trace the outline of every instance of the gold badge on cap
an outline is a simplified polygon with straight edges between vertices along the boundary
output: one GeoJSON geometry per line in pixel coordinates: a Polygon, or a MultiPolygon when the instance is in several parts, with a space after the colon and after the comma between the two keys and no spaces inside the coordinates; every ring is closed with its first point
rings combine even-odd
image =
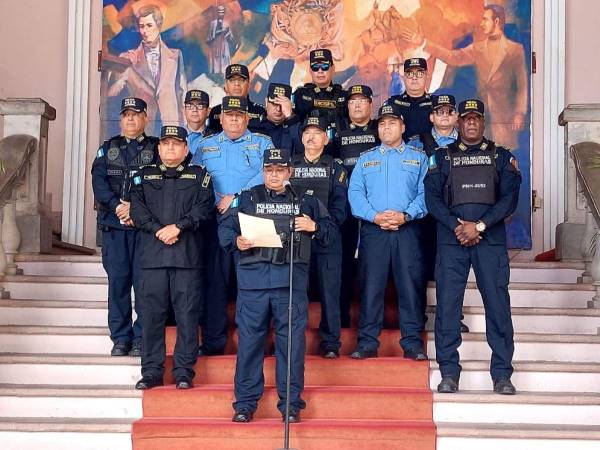
{"type": "Polygon", "coordinates": [[[478,109],[478,106],[477,101],[473,100],[468,100],[465,105],[465,109],[478,109]]]}
{"type": "Polygon", "coordinates": [[[241,108],[241,103],[239,99],[235,98],[230,98],[228,104],[229,107],[234,107],[241,108]]]}
{"type": "Polygon", "coordinates": [[[319,123],[319,119],[316,117],[309,117],[307,121],[307,125],[320,125],[319,123]]]}
{"type": "Polygon", "coordinates": [[[281,152],[279,149],[273,149],[270,151],[271,157],[271,159],[282,159],[281,152]]]}
{"type": "Polygon", "coordinates": [[[438,103],[450,103],[450,100],[448,96],[446,95],[440,95],[438,99],[438,103]]]}
{"type": "Polygon", "coordinates": [[[199,91],[192,91],[191,94],[191,98],[201,98],[201,95],[199,91]]]}
{"type": "Polygon", "coordinates": [[[382,108],[381,112],[382,116],[384,114],[392,114],[394,113],[393,109],[391,105],[384,105],[382,108]]]}
{"type": "Polygon", "coordinates": [[[324,58],[324,54],[323,50],[316,50],[314,54],[314,57],[317,58],[324,58]]]}
{"type": "Polygon", "coordinates": [[[362,94],[363,92],[362,86],[353,86],[351,92],[351,94],[362,94]]]}
{"type": "Polygon", "coordinates": [[[238,66],[236,65],[231,67],[231,72],[234,73],[240,73],[241,71],[241,66],[238,66]]]}
{"type": "Polygon", "coordinates": [[[280,86],[276,86],[274,89],[274,92],[273,92],[275,96],[282,95],[280,96],[285,96],[285,90],[284,88],[280,86]]]}
{"type": "Polygon", "coordinates": [[[125,108],[126,107],[134,107],[136,106],[136,102],[135,98],[126,98],[124,101],[125,108]]]}
{"type": "Polygon", "coordinates": [[[173,135],[178,136],[178,131],[176,126],[167,126],[165,132],[166,135],[173,135]]]}
{"type": "Polygon", "coordinates": [[[420,63],[419,58],[411,58],[410,65],[420,65],[420,63]]]}

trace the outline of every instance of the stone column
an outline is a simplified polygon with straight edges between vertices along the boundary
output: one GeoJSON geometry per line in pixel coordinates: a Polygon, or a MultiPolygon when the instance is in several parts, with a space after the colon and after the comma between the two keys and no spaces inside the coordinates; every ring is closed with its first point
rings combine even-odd
{"type": "Polygon", "coordinates": [[[28,99],[16,98],[0,99],[0,112],[4,117],[4,137],[17,134],[25,134],[30,135],[37,139],[38,147],[32,155],[23,183],[16,192],[16,204],[17,222],[21,235],[22,241],[19,249],[21,253],[42,253],[51,251],[52,242],[51,195],[46,193],[46,180],[48,137],[48,123],[56,117],[56,110],[42,99],[36,98],[28,99]]]}

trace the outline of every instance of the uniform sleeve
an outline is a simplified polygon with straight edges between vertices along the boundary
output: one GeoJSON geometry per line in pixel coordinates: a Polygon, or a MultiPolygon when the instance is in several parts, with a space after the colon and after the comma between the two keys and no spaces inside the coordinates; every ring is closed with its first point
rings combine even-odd
{"type": "Polygon", "coordinates": [[[310,102],[304,100],[303,95],[306,90],[303,86],[296,89],[293,95],[294,101],[294,111],[299,117],[302,122],[310,111],[312,106],[310,102]]]}
{"type": "Polygon", "coordinates": [[[517,206],[520,186],[521,182],[521,175],[518,169],[516,160],[507,149],[499,150],[499,158],[501,165],[498,169],[499,180],[498,193],[498,200],[480,219],[488,228],[493,226],[513,214],[517,206]]]}
{"type": "Polygon", "coordinates": [[[244,211],[249,210],[248,205],[250,202],[250,193],[246,191],[235,197],[230,208],[223,214],[218,217],[218,231],[219,243],[222,248],[228,251],[232,251],[237,250],[237,237],[241,235],[241,231],[239,223],[238,213],[244,204],[244,211]]]}
{"type": "Polygon", "coordinates": [[[272,141],[269,137],[265,137],[261,139],[260,150],[260,169],[256,175],[250,179],[246,185],[245,185],[244,189],[249,189],[255,186],[259,185],[263,183],[263,172],[262,167],[263,165],[264,151],[268,149],[275,148],[272,141]]]}
{"type": "Polygon", "coordinates": [[[302,213],[310,216],[318,225],[318,230],[311,236],[322,245],[327,246],[329,243],[334,230],[337,226],[333,221],[326,207],[316,198],[306,194],[303,198],[302,209],[302,213]]]}
{"type": "Polygon", "coordinates": [[[106,164],[105,146],[103,146],[98,150],[98,154],[93,163],[91,172],[92,176],[92,184],[95,200],[104,208],[114,212],[120,201],[119,197],[112,189],[108,180],[109,179],[106,164]]]}
{"type": "Polygon", "coordinates": [[[348,189],[348,178],[346,170],[344,169],[342,165],[336,162],[334,164],[332,194],[329,203],[328,208],[330,216],[337,226],[341,226],[346,219],[347,213],[348,189]]]}
{"type": "Polygon", "coordinates": [[[352,212],[354,216],[360,219],[366,220],[373,223],[377,212],[368,201],[366,186],[362,166],[363,159],[359,158],[350,178],[348,193],[348,196],[352,212]]]}
{"type": "Polygon", "coordinates": [[[214,194],[212,185],[211,176],[206,171],[202,171],[201,179],[199,188],[195,196],[194,202],[189,212],[180,219],[175,225],[182,231],[188,230],[195,231],[208,221],[214,217],[214,194]]]}
{"type": "Polygon", "coordinates": [[[424,180],[425,198],[426,207],[431,215],[439,222],[443,224],[452,231],[459,225],[458,218],[452,214],[444,199],[444,188],[447,177],[442,170],[442,166],[445,160],[445,150],[439,150],[429,158],[429,170],[424,180]]]}
{"type": "Polygon", "coordinates": [[[427,213],[427,209],[425,201],[425,196],[424,179],[427,174],[428,170],[427,158],[423,154],[423,158],[421,160],[420,171],[417,183],[417,194],[415,198],[411,201],[407,207],[404,212],[408,214],[413,218],[420,218],[424,217],[427,213]]]}
{"type": "Polygon", "coordinates": [[[131,204],[130,215],[136,227],[145,232],[154,234],[164,226],[162,225],[146,205],[142,184],[134,184],[131,189],[131,204]]]}

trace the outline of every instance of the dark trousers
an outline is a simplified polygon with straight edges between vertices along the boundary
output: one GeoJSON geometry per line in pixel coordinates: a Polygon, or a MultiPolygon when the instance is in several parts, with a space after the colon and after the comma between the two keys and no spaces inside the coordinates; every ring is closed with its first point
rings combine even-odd
{"type": "MultiPolygon", "coordinates": [[[[274,324],[275,336],[276,384],[279,397],[278,408],[283,414],[285,409],[287,358],[288,305],[288,288],[253,290],[239,289],[236,308],[236,320],[238,336],[238,347],[234,391],[236,401],[232,404],[235,410],[255,411],[259,400],[264,390],[264,381],[263,368],[265,341],[268,334],[271,316],[274,324]]],[[[292,343],[290,405],[291,411],[297,411],[305,408],[305,402],[300,398],[304,387],[304,370],[305,332],[307,324],[307,303],[306,286],[294,289],[292,317],[292,343]]]]}
{"type": "Polygon", "coordinates": [[[202,273],[200,269],[162,268],[158,269],[142,269],[141,285],[144,316],[142,351],[142,375],[160,378],[164,375],[164,365],[166,357],[165,340],[165,327],[168,314],[169,304],[172,304],[177,325],[177,332],[176,343],[173,357],[174,361],[173,373],[176,379],[180,377],[194,377],[195,373],[193,368],[196,362],[198,350],[198,324],[202,302],[202,273]]]}
{"type": "Polygon", "coordinates": [[[509,377],[513,374],[512,359],[514,351],[513,332],[508,286],[510,273],[508,255],[505,247],[488,245],[485,240],[472,247],[439,244],[436,264],[436,292],[437,300],[435,326],[436,357],[442,376],[458,377],[461,371],[458,349],[462,341],[460,329],[460,319],[464,294],[470,267],[473,266],[478,288],[481,294],[485,311],[487,341],[492,350],[492,355],[490,369],[492,378],[496,380],[500,377],[509,377]]]}
{"type": "Polygon", "coordinates": [[[112,228],[102,232],[102,263],[108,277],[108,324],[112,343],[129,345],[133,342],[141,340],[142,334],[142,318],[141,304],[137,298],[135,303],[136,320],[133,324],[132,313],[132,303],[131,290],[133,286],[136,296],[139,294],[139,252],[136,248],[138,244],[139,238],[137,230],[123,230],[112,228]]]}
{"type": "MultiPolygon", "coordinates": [[[[311,274],[316,275],[319,292],[319,296],[321,304],[321,319],[319,327],[320,343],[320,348],[325,351],[332,350],[338,350],[341,346],[340,335],[341,331],[340,314],[340,298],[342,261],[341,246],[338,240],[338,245],[324,253],[313,252],[311,256],[311,274]]],[[[313,249],[317,246],[313,245],[313,249]]]]}
{"type": "Polygon", "coordinates": [[[205,283],[205,290],[204,309],[201,322],[202,330],[202,347],[205,352],[218,354],[223,353],[227,342],[227,328],[228,322],[227,307],[232,289],[232,284],[235,280],[235,272],[233,268],[233,253],[226,251],[219,246],[216,221],[209,228],[209,239],[207,239],[207,263],[209,278],[205,283]]]}
{"type": "Polygon", "coordinates": [[[417,223],[409,222],[395,231],[386,231],[371,222],[362,222],[360,237],[359,256],[361,292],[361,303],[357,347],[362,350],[373,350],[379,347],[379,336],[383,326],[385,289],[387,284],[390,267],[395,285],[398,299],[400,332],[402,336],[400,344],[404,350],[417,350],[423,347],[421,334],[424,328],[423,305],[425,301],[423,260],[420,246],[421,230],[417,223]]]}
{"type": "Polygon", "coordinates": [[[340,228],[342,239],[342,278],[340,300],[341,326],[346,328],[350,326],[350,311],[352,302],[354,298],[357,274],[358,262],[356,254],[359,238],[359,219],[354,218],[349,211],[348,216],[340,228]]]}

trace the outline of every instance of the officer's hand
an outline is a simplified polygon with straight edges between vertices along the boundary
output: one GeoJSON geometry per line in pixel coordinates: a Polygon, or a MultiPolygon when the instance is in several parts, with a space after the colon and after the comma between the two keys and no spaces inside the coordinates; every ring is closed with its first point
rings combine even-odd
{"type": "Polygon", "coordinates": [[[481,241],[482,237],[480,236],[478,236],[478,237],[471,241],[467,241],[461,244],[464,246],[467,247],[471,247],[476,245],[481,241]]]}
{"type": "Polygon", "coordinates": [[[387,222],[390,227],[394,227],[397,231],[398,227],[404,225],[406,222],[405,217],[403,213],[392,210],[387,210],[383,212],[386,214],[387,222]]]}
{"type": "Polygon", "coordinates": [[[124,226],[125,225],[129,227],[133,227],[135,226],[133,220],[130,218],[124,222],[124,226]]]}
{"type": "Polygon", "coordinates": [[[291,100],[283,95],[279,95],[273,99],[272,102],[280,106],[282,111],[283,116],[287,119],[288,118],[293,114],[293,110],[291,100]]]}
{"type": "Polygon", "coordinates": [[[388,220],[387,215],[384,211],[383,213],[377,213],[375,217],[374,218],[374,222],[377,226],[378,225],[383,228],[385,226],[387,226],[387,222],[388,220]]]}
{"type": "Polygon", "coordinates": [[[220,214],[224,214],[229,208],[235,196],[232,194],[225,194],[227,195],[222,195],[222,196],[221,200],[217,203],[217,210],[220,214]]]}
{"type": "Polygon", "coordinates": [[[171,224],[164,227],[157,231],[155,236],[164,243],[168,245],[172,245],[177,239],[181,231],[175,224],[171,224]]]}
{"type": "Polygon", "coordinates": [[[316,232],[316,222],[311,219],[308,215],[304,214],[302,215],[304,216],[295,218],[295,231],[316,232]]]}
{"type": "Polygon", "coordinates": [[[463,245],[478,238],[480,234],[479,231],[477,231],[475,222],[466,221],[459,219],[461,226],[458,230],[456,236],[459,241],[463,245]]]}
{"type": "Polygon", "coordinates": [[[246,238],[242,236],[238,236],[236,240],[236,244],[239,250],[244,251],[248,250],[254,247],[253,242],[247,238],[246,238]]]}
{"type": "Polygon", "coordinates": [[[130,202],[128,202],[121,200],[121,202],[115,209],[116,214],[118,218],[122,221],[126,221],[129,220],[130,208],[130,202]]]}

